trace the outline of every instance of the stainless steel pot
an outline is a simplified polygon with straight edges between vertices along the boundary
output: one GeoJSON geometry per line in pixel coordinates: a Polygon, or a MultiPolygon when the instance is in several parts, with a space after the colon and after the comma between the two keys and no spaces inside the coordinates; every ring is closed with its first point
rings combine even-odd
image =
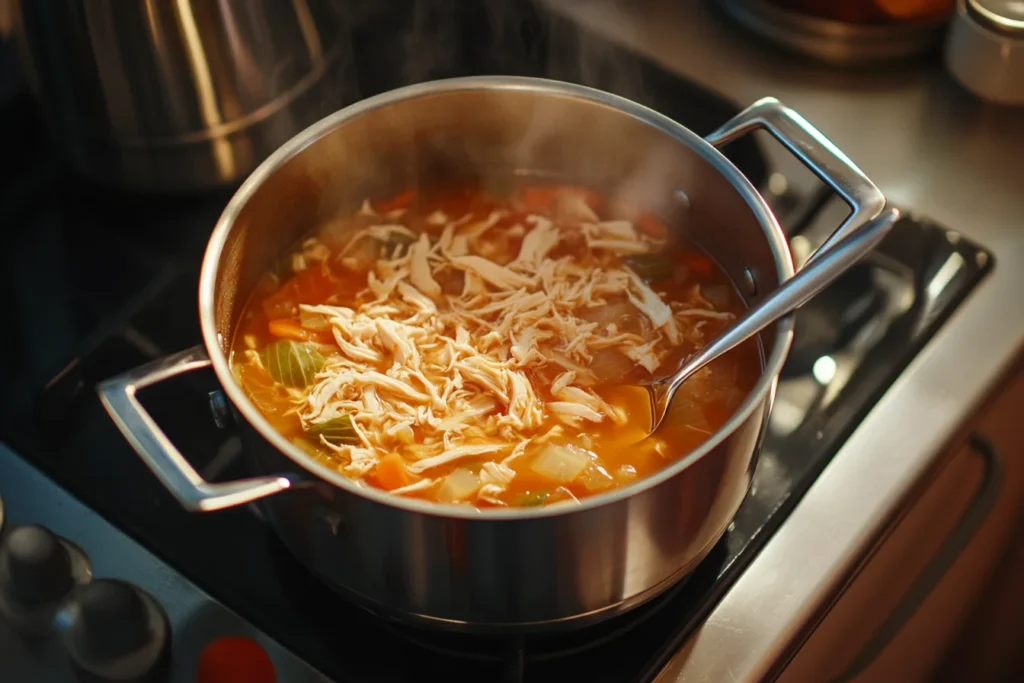
{"type": "Polygon", "coordinates": [[[454,628],[513,629],[593,622],[636,606],[672,585],[700,561],[724,532],[748,490],[758,445],[793,333],[789,318],[760,335],[766,361],[762,378],[734,416],[697,451],[634,485],[591,498],[574,507],[483,510],[396,497],[375,489],[356,486],[338,472],[315,462],[273,430],[231,377],[227,350],[243,305],[258,278],[282,252],[322,219],[357,208],[363,198],[422,184],[469,177],[500,178],[513,174],[553,174],[620,190],[653,206],[684,191],[689,201],[685,224],[755,301],[794,273],[785,237],[760,194],[715,147],[754,129],[768,129],[847,199],[854,211],[836,235],[848,233],[883,211],[885,198],[844,155],[796,113],[772,99],[758,101],[705,140],[656,112],[610,94],[570,84],[532,79],[490,77],[431,82],[390,92],[339,111],[294,137],[258,168],[229,203],[212,235],[202,268],[199,309],[205,344],[103,383],[98,391],[114,420],[151,469],[187,509],[204,512],[256,501],[294,555],[328,584],[382,614],[454,628]],[[213,366],[241,426],[245,452],[256,478],[228,483],[205,483],[136,400],[137,390],[182,373],[213,366]]]}
{"type": "Polygon", "coordinates": [[[139,0],[68,0],[53,2],[13,0],[13,23],[31,83],[58,140],[76,170],[99,183],[151,191],[183,191],[227,186],[242,181],[262,160],[292,136],[354,97],[355,85],[343,13],[337,0],[242,0],[151,2],[139,0]]]}

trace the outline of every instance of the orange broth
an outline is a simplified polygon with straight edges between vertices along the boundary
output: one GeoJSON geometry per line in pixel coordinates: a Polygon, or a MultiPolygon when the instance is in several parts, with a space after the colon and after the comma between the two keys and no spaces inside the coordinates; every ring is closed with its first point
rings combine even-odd
{"type": "MultiPolygon", "coordinates": [[[[691,452],[726,422],[758,380],[762,367],[759,347],[753,340],[719,359],[686,382],[677,395],[657,439],[643,439],[651,421],[647,393],[637,385],[652,374],[635,364],[613,381],[591,387],[601,398],[627,414],[625,425],[606,420],[568,428],[550,442],[579,445],[590,454],[595,465],[573,481],[555,483],[530,468],[540,446],[507,464],[516,475],[494,501],[475,501],[476,506],[529,506],[588,497],[646,477],[691,452]]],[[[257,288],[246,307],[233,344],[232,368],[238,381],[272,426],[320,462],[340,469],[343,463],[336,452],[305,432],[289,395],[263,368],[245,360],[245,349],[261,349],[280,339],[302,340],[329,346],[334,343],[331,330],[303,329],[297,304],[326,304],[354,307],[361,303],[357,295],[367,287],[367,270],[355,271],[339,266],[336,257],[341,246],[325,239],[332,258],[292,275],[286,263],[280,270],[284,275],[267,274],[257,288]]],[[[484,217],[498,207],[509,211],[487,234],[498,252],[516,253],[523,237],[504,234],[529,214],[542,214],[550,208],[553,194],[565,186],[533,186],[519,189],[508,197],[496,197],[476,188],[459,188],[427,193],[409,191],[371,205],[379,215],[404,213],[397,220],[417,232],[426,232],[436,239],[440,229],[425,219],[438,209],[450,216],[484,217]]],[[[714,310],[740,315],[745,307],[731,282],[719,266],[697,247],[674,236],[654,217],[644,214],[634,220],[639,231],[657,238],[670,237],[662,253],[673,265],[672,275],[650,282],[650,287],[666,302],[685,300],[698,287],[705,299],[713,292],[714,310]]],[[[378,466],[361,478],[366,484],[387,490],[408,486],[423,477],[408,471],[409,460],[391,453],[381,456],[378,466]]],[[[688,338],[665,358],[655,375],[669,374],[682,360],[725,328],[731,321],[709,318],[702,320],[697,341],[688,338]]],[[[549,387],[557,370],[542,365],[525,369],[542,401],[552,400],[549,387]]],[[[429,476],[441,479],[460,468],[476,471],[491,458],[485,455],[433,469],[429,476]]],[[[594,191],[578,188],[601,219],[610,217],[603,197],[594,191]]],[[[436,501],[437,486],[403,495],[436,501]]],[[[558,423],[556,416],[546,415],[538,434],[558,423]]],[[[572,244],[561,244],[551,256],[570,254],[572,244]]],[[[438,279],[446,294],[462,285],[438,279]]],[[[372,220],[359,215],[339,220],[367,224],[372,220]]],[[[415,439],[423,440],[424,429],[415,428],[415,439]]]]}

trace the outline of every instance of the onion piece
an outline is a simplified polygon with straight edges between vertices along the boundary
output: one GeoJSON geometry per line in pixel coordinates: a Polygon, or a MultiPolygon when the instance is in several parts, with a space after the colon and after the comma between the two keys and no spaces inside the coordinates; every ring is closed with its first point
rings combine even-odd
{"type": "Polygon", "coordinates": [[[529,468],[535,473],[546,478],[559,483],[569,483],[575,480],[591,461],[588,452],[581,448],[571,445],[548,444],[532,462],[529,468]]]}
{"type": "Polygon", "coordinates": [[[480,487],[480,481],[477,475],[466,469],[460,468],[455,470],[444,479],[436,494],[438,500],[442,502],[456,502],[470,497],[480,487]]]}
{"type": "Polygon", "coordinates": [[[299,318],[301,327],[305,329],[317,331],[326,331],[332,327],[326,317],[320,313],[315,313],[308,311],[301,305],[299,308],[299,318]]]}
{"type": "Polygon", "coordinates": [[[623,464],[615,471],[615,476],[621,485],[626,485],[636,480],[638,475],[634,466],[627,464],[623,464]]]}
{"type": "Polygon", "coordinates": [[[627,375],[636,365],[632,360],[616,349],[609,348],[595,351],[592,356],[592,360],[589,368],[596,378],[599,384],[615,382],[627,375]]]}
{"type": "Polygon", "coordinates": [[[612,487],[615,483],[615,478],[608,472],[595,454],[593,459],[579,476],[579,480],[588,491],[593,493],[603,491],[612,487]]]}

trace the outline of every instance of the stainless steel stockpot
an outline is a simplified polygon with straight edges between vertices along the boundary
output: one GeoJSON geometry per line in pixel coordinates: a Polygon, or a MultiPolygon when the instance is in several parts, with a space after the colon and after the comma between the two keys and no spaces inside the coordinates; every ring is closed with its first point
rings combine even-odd
{"type": "Polygon", "coordinates": [[[93,0],[67,0],[51,3],[28,0],[0,0],[11,6],[13,28],[29,80],[56,139],[71,165],[81,174],[99,183],[133,190],[183,192],[231,186],[241,182],[263,159],[296,133],[349,101],[356,91],[355,73],[346,31],[346,11],[338,0],[238,0],[157,2],[93,0]]]}
{"type": "Polygon", "coordinates": [[[746,493],[778,378],[793,338],[790,318],[761,333],[764,373],[736,413],[698,449],[650,477],[570,506],[486,510],[402,498],[352,482],[336,471],[312,460],[271,427],[231,377],[228,348],[241,310],[257,279],[286,248],[324,219],[356,208],[363,198],[448,180],[499,179],[514,175],[553,175],[603,187],[665,215],[685,214],[673,221],[718,259],[752,304],[794,273],[787,242],[768,206],[752,185],[716,147],[755,129],[767,129],[847,200],[853,211],[831,240],[852,232],[884,210],[884,196],[844,155],[796,113],[771,98],[757,102],[704,139],[666,117],[630,101],[586,87],[538,79],[485,77],[438,81],[402,88],[347,107],[303,131],[270,156],[236,192],[213,231],[202,267],[199,308],[204,344],[104,382],[98,392],[118,426],[156,475],[188,510],[210,511],[256,501],[291,552],[327,584],[383,615],[456,629],[505,630],[587,624],[617,614],[650,599],[690,572],[724,533],[746,493]],[[227,483],[205,483],[138,402],[135,391],[176,375],[212,366],[235,413],[254,478],[227,483]]]}

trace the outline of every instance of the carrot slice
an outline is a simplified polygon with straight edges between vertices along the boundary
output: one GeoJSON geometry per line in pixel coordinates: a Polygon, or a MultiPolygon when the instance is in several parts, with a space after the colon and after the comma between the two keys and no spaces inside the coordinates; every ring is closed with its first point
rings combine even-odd
{"type": "Polygon", "coordinates": [[[309,341],[311,334],[298,323],[292,320],[286,319],[275,319],[269,321],[269,332],[276,337],[298,341],[309,341]]]}
{"type": "Polygon", "coordinates": [[[378,213],[387,213],[396,210],[406,208],[416,199],[416,192],[411,189],[398,194],[390,199],[378,202],[375,208],[378,213]]]}
{"type": "Polygon", "coordinates": [[[390,491],[407,485],[411,483],[411,477],[407,469],[404,459],[400,455],[392,453],[381,458],[378,462],[375,471],[375,477],[379,485],[384,489],[390,491]]]}
{"type": "Polygon", "coordinates": [[[300,323],[292,319],[274,319],[269,321],[268,326],[270,334],[279,338],[303,342],[313,342],[323,344],[329,344],[333,340],[331,333],[324,331],[310,330],[302,327],[300,323]]]}

